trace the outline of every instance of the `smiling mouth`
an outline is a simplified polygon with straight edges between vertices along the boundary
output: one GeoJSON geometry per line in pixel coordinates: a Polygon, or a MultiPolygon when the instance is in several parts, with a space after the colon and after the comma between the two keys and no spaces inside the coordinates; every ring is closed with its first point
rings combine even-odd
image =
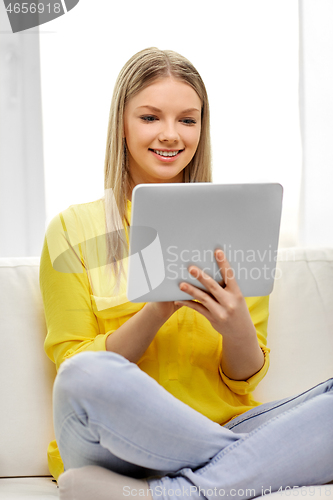
{"type": "Polygon", "coordinates": [[[168,150],[158,150],[149,148],[149,150],[160,156],[165,157],[173,157],[184,151],[184,149],[178,150],[172,150],[174,151],[168,150]]]}

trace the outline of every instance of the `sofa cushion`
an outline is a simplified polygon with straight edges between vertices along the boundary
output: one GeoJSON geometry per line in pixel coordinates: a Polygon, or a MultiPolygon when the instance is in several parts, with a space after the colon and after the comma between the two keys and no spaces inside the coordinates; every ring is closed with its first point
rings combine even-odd
{"type": "Polygon", "coordinates": [[[268,329],[268,346],[271,350],[270,357],[270,366],[267,374],[253,394],[258,401],[265,402],[290,396],[303,391],[333,376],[333,249],[319,249],[289,248],[279,250],[276,277],[273,291],[270,298],[268,329]]]}
{"type": "Polygon", "coordinates": [[[1,500],[53,500],[58,498],[58,488],[55,482],[54,483],[50,477],[43,477],[39,478],[0,478],[0,496],[1,500]]]}
{"type": "Polygon", "coordinates": [[[45,354],[43,347],[46,331],[42,301],[39,286],[39,258],[24,258],[0,259],[0,381],[0,399],[1,403],[0,422],[0,476],[43,476],[50,475],[47,464],[47,445],[54,438],[52,412],[52,387],[55,374],[55,367],[45,354]]]}

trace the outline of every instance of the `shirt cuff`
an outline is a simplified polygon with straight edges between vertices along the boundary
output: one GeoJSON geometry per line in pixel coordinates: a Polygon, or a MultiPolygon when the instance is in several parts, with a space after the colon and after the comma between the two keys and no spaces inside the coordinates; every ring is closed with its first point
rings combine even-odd
{"type": "Polygon", "coordinates": [[[263,352],[264,356],[264,363],[261,369],[253,375],[248,379],[244,381],[240,380],[235,380],[231,379],[224,374],[220,365],[219,369],[221,377],[224,383],[228,386],[230,390],[237,394],[241,395],[245,395],[253,392],[256,387],[266,374],[268,370],[269,366],[269,355],[270,349],[259,342],[259,345],[263,352]]]}
{"type": "Polygon", "coordinates": [[[109,335],[116,330],[110,330],[104,334],[100,334],[96,336],[93,340],[87,341],[81,343],[80,347],[71,348],[67,350],[62,361],[64,361],[81,352],[90,351],[106,351],[106,340],[109,335]]]}

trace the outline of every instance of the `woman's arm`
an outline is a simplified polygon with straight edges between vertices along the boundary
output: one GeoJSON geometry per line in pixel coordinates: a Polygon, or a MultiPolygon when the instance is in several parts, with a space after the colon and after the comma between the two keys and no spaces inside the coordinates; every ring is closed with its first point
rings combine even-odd
{"type": "MultiPolygon", "coordinates": [[[[69,245],[70,240],[79,241],[80,228],[76,228],[78,218],[73,206],[54,218],[48,226],[41,256],[40,265],[40,285],[43,301],[47,330],[47,334],[44,345],[46,353],[55,364],[58,369],[62,362],[80,352],[107,350],[117,352],[133,362],[137,362],[147,349],[157,332],[167,320],[179,307],[172,302],[148,303],[118,328],[118,320],[109,323],[109,329],[105,332],[100,331],[98,320],[93,311],[91,298],[92,290],[85,267],[81,249],[69,245]],[[62,258],[61,265],[53,265],[58,255],[62,258]]],[[[98,219],[99,212],[94,211],[88,221],[83,219],[88,227],[90,219],[94,220],[98,219]]],[[[91,211],[95,206],[90,206],[91,211]]]]}
{"type": "Polygon", "coordinates": [[[49,223],[44,242],[40,262],[40,288],[43,301],[47,332],[44,346],[47,356],[56,364],[57,370],[63,361],[75,354],[86,350],[97,351],[105,349],[105,334],[100,332],[97,319],[93,312],[91,302],[91,291],[88,277],[83,265],[74,254],[64,251],[67,267],[67,272],[60,272],[53,267],[53,260],[51,256],[58,241],[65,241],[59,215],[49,223]]]}
{"type": "Polygon", "coordinates": [[[264,363],[264,355],[262,350],[259,345],[255,328],[254,331],[244,332],[239,338],[233,337],[227,337],[223,338],[223,345],[221,365],[222,370],[225,375],[232,380],[247,380],[261,369],[264,363]]]}
{"type": "Polygon", "coordinates": [[[141,357],[147,349],[158,331],[170,316],[178,308],[168,301],[167,303],[148,303],[139,311],[115,331],[106,338],[106,350],[118,353],[135,364],[141,357]]]}
{"type": "Polygon", "coordinates": [[[216,251],[216,256],[225,285],[224,288],[212,278],[195,266],[189,267],[189,272],[201,282],[208,291],[208,293],[188,283],[181,283],[180,288],[193,296],[196,301],[180,301],[175,303],[189,306],[206,317],[215,329],[223,337],[221,367],[223,372],[228,378],[239,381],[248,379],[260,370],[264,364],[264,354],[259,344],[256,329],[252,321],[245,299],[242,295],[227,259],[222,251],[216,251]]]}

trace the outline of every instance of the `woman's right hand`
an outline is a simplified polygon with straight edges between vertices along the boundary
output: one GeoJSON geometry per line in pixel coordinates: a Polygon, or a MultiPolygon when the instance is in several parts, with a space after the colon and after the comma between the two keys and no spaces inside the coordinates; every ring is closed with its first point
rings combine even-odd
{"type": "Polygon", "coordinates": [[[147,302],[142,309],[137,312],[124,323],[116,330],[109,334],[106,340],[106,350],[118,353],[130,361],[134,363],[138,362],[153,340],[158,331],[174,312],[179,309],[182,305],[176,305],[172,302],[147,302]]]}
{"type": "Polygon", "coordinates": [[[154,316],[164,321],[167,321],[172,314],[182,307],[184,306],[180,305],[175,305],[175,301],[168,301],[166,302],[151,302],[147,303],[145,307],[149,306],[148,307],[151,311],[154,316]]]}

